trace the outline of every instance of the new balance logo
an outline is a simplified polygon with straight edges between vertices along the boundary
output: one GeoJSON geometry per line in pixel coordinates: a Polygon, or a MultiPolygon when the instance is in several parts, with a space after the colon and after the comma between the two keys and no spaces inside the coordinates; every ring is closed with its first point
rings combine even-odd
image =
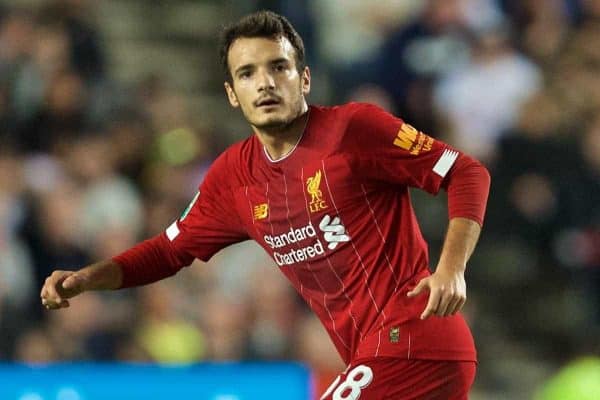
{"type": "Polygon", "coordinates": [[[256,220],[261,220],[267,218],[268,214],[268,204],[266,203],[261,203],[263,204],[256,205],[254,206],[253,211],[253,218],[256,220]]]}
{"type": "Polygon", "coordinates": [[[324,238],[328,243],[328,248],[331,250],[335,249],[340,242],[346,242],[350,240],[350,237],[346,233],[345,227],[341,223],[340,219],[337,215],[333,220],[329,215],[325,215],[321,221],[319,225],[320,230],[324,233],[324,238]]]}

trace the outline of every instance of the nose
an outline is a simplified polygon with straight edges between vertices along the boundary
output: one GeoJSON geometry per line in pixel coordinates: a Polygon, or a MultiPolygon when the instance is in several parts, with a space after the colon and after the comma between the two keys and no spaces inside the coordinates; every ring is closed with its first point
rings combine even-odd
{"type": "Polygon", "coordinates": [[[275,88],[275,82],[272,75],[267,71],[261,71],[263,72],[259,72],[258,87],[259,92],[271,90],[275,88]]]}

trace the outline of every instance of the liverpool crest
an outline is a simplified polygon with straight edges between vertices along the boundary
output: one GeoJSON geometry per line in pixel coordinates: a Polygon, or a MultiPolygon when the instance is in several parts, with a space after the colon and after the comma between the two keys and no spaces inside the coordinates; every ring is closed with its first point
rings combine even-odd
{"type": "Polygon", "coordinates": [[[311,199],[309,205],[310,212],[314,213],[327,208],[327,204],[323,199],[323,195],[321,189],[320,190],[322,172],[319,169],[314,176],[308,178],[306,182],[307,188],[307,192],[311,195],[311,199]]]}

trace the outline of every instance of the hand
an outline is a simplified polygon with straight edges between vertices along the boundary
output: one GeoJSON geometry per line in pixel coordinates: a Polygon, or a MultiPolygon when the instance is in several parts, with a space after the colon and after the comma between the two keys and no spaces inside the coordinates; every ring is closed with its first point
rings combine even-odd
{"type": "Polygon", "coordinates": [[[434,314],[441,317],[449,316],[455,314],[462,308],[466,301],[466,284],[463,272],[450,272],[442,268],[438,267],[435,273],[428,277],[422,279],[413,290],[407,293],[408,298],[416,296],[425,290],[429,290],[429,299],[426,307],[420,318],[423,320],[434,314]]]}
{"type": "Polygon", "coordinates": [[[72,271],[54,271],[46,280],[43,286],[40,294],[43,305],[50,310],[69,307],[69,302],[67,299],[74,297],[85,291],[85,278],[83,273],[72,271]]]}

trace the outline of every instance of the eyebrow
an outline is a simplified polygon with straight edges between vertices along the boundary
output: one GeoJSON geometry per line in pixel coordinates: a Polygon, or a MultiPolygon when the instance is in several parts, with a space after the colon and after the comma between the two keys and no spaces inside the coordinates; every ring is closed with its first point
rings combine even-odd
{"type": "Polygon", "coordinates": [[[277,64],[284,63],[288,63],[290,62],[289,59],[281,57],[274,60],[270,61],[270,64],[277,64]]]}
{"type": "Polygon", "coordinates": [[[237,68],[234,72],[235,76],[236,75],[240,72],[244,70],[248,70],[253,68],[254,66],[254,64],[246,64],[237,68]]]}
{"type": "MultiPolygon", "coordinates": [[[[236,75],[242,71],[247,70],[254,68],[255,64],[246,64],[237,68],[234,72],[235,76],[236,75]]],[[[286,58],[282,57],[269,61],[269,64],[272,65],[283,63],[290,63],[290,60],[286,58]]]]}

